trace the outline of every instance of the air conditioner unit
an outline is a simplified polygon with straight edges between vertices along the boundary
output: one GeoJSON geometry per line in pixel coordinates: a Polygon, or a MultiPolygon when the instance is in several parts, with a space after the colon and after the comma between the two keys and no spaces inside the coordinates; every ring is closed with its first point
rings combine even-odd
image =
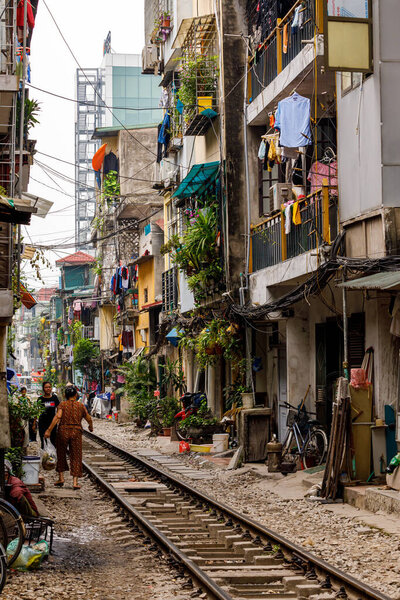
{"type": "Polygon", "coordinates": [[[176,182],[179,171],[179,166],[174,164],[170,159],[163,159],[160,164],[160,178],[164,185],[164,187],[169,187],[171,184],[176,182]]]}
{"type": "Polygon", "coordinates": [[[149,44],[143,47],[142,54],[142,73],[154,74],[154,71],[158,63],[158,48],[153,44],[149,44]]]}
{"type": "Polygon", "coordinates": [[[277,183],[270,187],[269,194],[269,214],[281,210],[281,205],[287,201],[292,199],[292,184],[284,183],[277,183]]]}

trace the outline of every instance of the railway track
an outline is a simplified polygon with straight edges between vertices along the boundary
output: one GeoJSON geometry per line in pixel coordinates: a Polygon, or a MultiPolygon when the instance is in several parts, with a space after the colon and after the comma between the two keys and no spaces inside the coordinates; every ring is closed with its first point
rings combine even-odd
{"type": "Polygon", "coordinates": [[[142,537],[144,545],[154,550],[155,545],[169,555],[171,564],[177,568],[181,575],[188,577],[188,588],[194,587],[190,597],[206,593],[208,597],[220,600],[304,600],[332,600],[336,598],[355,600],[391,600],[387,596],[344,573],[296,545],[286,538],[213,499],[162,469],[144,457],[126,451],[92,433],[84,431],[84,468],[91,478],[114,500],[117,510],[129,525],[133,534],[142,537]]]}

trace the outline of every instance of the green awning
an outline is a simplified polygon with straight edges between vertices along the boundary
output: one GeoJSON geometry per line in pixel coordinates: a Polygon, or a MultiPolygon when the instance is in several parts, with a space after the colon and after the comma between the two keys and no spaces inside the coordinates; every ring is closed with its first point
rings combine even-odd
{"type": "Polygon", "coordinates": [[[353,290],[383,290],[400,289],[400,271],[391,271],[389,272],[382,272],[348,281],[338,284],[338,287],[353,290]]]}
{"type": "Polygon", "coordinates": [[[183,199],[188,198],[194,195],[198,196],[204,193],[215,181],[217,177],[220,165],[219,161],[194,165],[191,169],[188,174],[183,180],[173,195],[174,198],[183,199]]]}

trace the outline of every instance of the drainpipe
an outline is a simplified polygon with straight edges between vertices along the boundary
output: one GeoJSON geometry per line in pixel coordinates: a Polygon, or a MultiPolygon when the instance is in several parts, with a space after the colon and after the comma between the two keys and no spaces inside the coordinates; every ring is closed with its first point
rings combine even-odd
{"type": "MultiPolygon", "coordinates": [[[[343,318],[343,332],[344,352],[343,369],[344,377],[349,381],[349,375],[348,352],[348,327],[347,304],[347,290],[343,286],[342,291],[343,318]]],[[[343,271],[343,284],[346,280],[346,268],[343,271]]]]}

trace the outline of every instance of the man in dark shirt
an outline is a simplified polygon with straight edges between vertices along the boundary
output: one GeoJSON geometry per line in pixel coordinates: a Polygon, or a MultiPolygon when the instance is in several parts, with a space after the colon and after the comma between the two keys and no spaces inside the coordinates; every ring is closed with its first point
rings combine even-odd
{"type": "MultiPolygon", "coordinates": [[[[57,411],[57,408],[59,404],[59,400],[56,394],[52,393],[52,384],[47,381],[43,383],[43,394],[38,398],[38,402],[41,402],[45,409],[43,413],[40,416],[38,422],[38,428],[41,441],[41,447],[44,448],[44,434],[51,423],[57,411]]],[[[53,429],[50,439],[54,446],[56,445],[56,429],[53,429]]]]}

